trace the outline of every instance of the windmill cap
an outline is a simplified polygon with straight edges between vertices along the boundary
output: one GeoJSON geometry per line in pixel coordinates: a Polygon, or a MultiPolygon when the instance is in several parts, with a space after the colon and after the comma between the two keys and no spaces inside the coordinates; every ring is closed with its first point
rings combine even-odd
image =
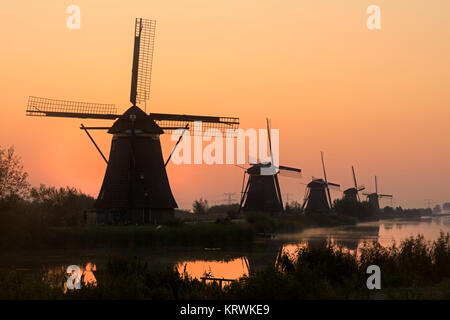
{"type": "Polygon", "coordinates": [[[157,125],[155,121],[150,118],[143,110],[136,106],[131,106],[125,113],[119,117],[108,131],[108,133],[114,134],[117,133],[123,133],[127,131],[132,129],[141,131],[147,133],[160,134],[164,133],[162,129],[157,125]]]}
{"type": "Polygon", "coordinates": [[[257,175],[261,175],[261,168],[270,168],[271,166],[270,162],[268,163],[261,163],[253,164],[249,169],[248,167],[247,172],[248,174],[257,175]]]}
{"type": "Polygon", "coordinates": [[[344,194],[352,194],[357,192],[357,189],[353,187],[349,188],[343,191],[344,194]]]}
{"type": "Polygon", "coordinates": [[[322,179],[315,179],[313,180],[309,183],[308,183],[307,187],[313,188],[316,187],[323,187],[325,185],[325,181],[322,179]]]}

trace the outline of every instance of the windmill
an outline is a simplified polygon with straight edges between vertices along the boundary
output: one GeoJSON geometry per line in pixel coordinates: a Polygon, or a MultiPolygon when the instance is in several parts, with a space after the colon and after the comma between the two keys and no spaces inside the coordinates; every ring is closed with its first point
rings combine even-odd
{"type": "Polygon", "coordinates": [[[304,210],[305,213],[311,213],[315,212],[324,213],[328,213],[332,206],[332,201],[330,192],[330,188],[338,188],[341,186],[335,183],[329,182],[327,179],[326,171],[324,161],[323,152],[321,152],[321,158],[324,177],[323,178],[315,178],[313,177],[311,182],[307,186],[305,193],[305,198],[302,207],[302,211],[304,210]]]}
{"type": "Polygon", "coordinates": [[[365,187],[363,186],[358,186],[355,173],[354,167],[352,165],[352,172],[354,184],[354,187],[344,190],[344,199],[348,199],[352,201],[356,202],[360,201],[359,192],[365,189],[365,187]]]}
{"type": "Polygon", "coordinates": [[[130,98],[131,106],[122,114],[118,114],[114,105],[68,101],[34,97],[29,97],[26,114],[30,116],[115,120],[110,127],[86,127],[82,123],[80,129],[84,130],[104,160],[107,165],[102,185],[94,206],[98,213],[105,213],[104,220],[111,222],[149,222],[160,223],[172,217],[177,206],[171,190],[166,171],[168,161],[164,162],[161,148],[160,135],[179,129],[184,133],[188,131],[194,135],[208,135],[212,128],[225,131],[228,137],[239,125],[239,119],[230,117],[218,117],[177,114],[153,113],[148,114],[139,107],[149,99],[156,21],[139,18],[135,21],[133,59],[130,98]],[[90,134],[88,130],[106,130],[113,137],[108,161],[90,134]],[[198,121],[203,125],[197,126],[198,121]]]}
{"type": "Polygon", "coordinates": [[[279,184],[278,175],[293,177],[300,177],[301,169],[284,166],[274,166],[270,129],[270,120],[267,118],[267,126],[269,146],[271,162],[248,163],[252,166],[245,168],[242,187],[240,204],[238,212],[242,210],[246,212],[280,212],[284,213],[284,208],[279,184]],[[248,175],[247,183],[245,183],[246,179],[246,175],[248,175]]]}
{"type": "Polygon", "coordinates": [[[363,195],[367,196],[368,200],[370,205],[377,210],[381,209],[380,208],[379,203],[379,199],[382,198],[391,198],[391,200],[393,196],[392,195],[384,194],[378,194],[377,180],[377,176],[375,176],[375,193],[363,193],[363,195]]]}

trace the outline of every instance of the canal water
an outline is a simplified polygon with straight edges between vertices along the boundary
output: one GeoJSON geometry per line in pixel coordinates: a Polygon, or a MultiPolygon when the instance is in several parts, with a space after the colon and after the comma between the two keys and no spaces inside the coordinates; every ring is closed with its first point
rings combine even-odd
{"type": "Polygon", "coordinates": [[[424,217],[411,220],[384,220],[373,222],[368,222],[350,226],[340,226],[329,228],[311,228],[295,234],[280,234],[271,239],[260,239],[250,248],[241,249],[217,248],[187,248],[141,249],[102,249],[50,251],[28,253],[4,254],[0,255],[0,271],[13,270],[20,272],[30,272],[44,269],[50,272],[63,272],[71,265],[78,265],[83,272],[87,266],[93,272],[88,275],[95,278],[95,272],[104,269],[110,257],[138,257],[142,260],[147,262],[151,269],[159,269],[174,264],[180,272],[187,272],[189,276],[199,278],[206,275],[214,278],[237,279],[249,273],[249,269],[254,270],[274,263],[280,251],[290,254],[294,254],[298,248],[327,241],[346,250],[358,253],[364,243],[377,241],[384,246],[390,246],[394,243],[399,244],[403,240],[421,233],[429,242],[437,239],[441,232],[450,232],[450,216],[424,217]]]}

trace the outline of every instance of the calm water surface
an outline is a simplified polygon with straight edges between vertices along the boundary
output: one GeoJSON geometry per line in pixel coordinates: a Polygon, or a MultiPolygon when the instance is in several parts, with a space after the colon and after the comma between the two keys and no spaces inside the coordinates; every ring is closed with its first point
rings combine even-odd
{"type": "Polygon", "coordinates": [[[94,249],[78,251],[50,251],[28,254],[21,253],[4,255],[0,255],[0,270],[15,270],[21,272],[45,269],[62,272],[70,265],[78,265],[83,269],[89,262],[96,266],[96,271],[104,268],[110,256],[120,256],[125,257],[136,256],[145,261],[154,269],[162,268],[170,264],[174,264],[180,272],[186,271],[190,276],[199,278],[207,274],[213,277],[229,279],[236,279],[249,273],[249,269],[254,270],[274,263],[280,250],[290,254],[294,253],[298,248],[317,243],[328,241],[352,252],[358,252],[365,242],[379,241],[382,246],[389,246],[395,243],[399,244],[404,239],[421,234],[428,240],[432,241],[438,238],[441,231],[445,233],[450,232],[450,215],[440,217],[425,217],[414,220],[391,220],[363,223],[352,226],[341,226],[330,228],[312,228],[299,233],[278,235],[273,239],[262,239],[251,248],[238,250],[230,250],[226,248],[203,249],[181,248],[173,248],[161,250],[137,249],[94,249]]]}

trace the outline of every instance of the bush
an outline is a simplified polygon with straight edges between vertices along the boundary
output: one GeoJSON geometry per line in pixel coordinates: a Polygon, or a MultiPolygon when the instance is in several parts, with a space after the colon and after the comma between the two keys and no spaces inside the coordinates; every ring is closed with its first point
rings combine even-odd
{"type": "Polygon", "coordinates": [[[220,218],[216,219],[215,223],[220,224],[232,224],[232,221],[231,220],[228,216],[224,218],[220,218]]]}
{"type": "Polygon", "coordinates": [[[261,212],[249,212],[247,213],[246,214],[246,221],[251,224],[254,228],[256,232],[266,233],[270,233],[275,231],[275,225],[276,227],[275,219],[268,214],[269,213],[261,212]]]}
{"type": "Polygon", "coordinates": [[[164,224],[165,226],[172,227],[181,226],[185,223],[184,222],[182,219],[178,218],[174,218],[167,220],[164,224]]]}

